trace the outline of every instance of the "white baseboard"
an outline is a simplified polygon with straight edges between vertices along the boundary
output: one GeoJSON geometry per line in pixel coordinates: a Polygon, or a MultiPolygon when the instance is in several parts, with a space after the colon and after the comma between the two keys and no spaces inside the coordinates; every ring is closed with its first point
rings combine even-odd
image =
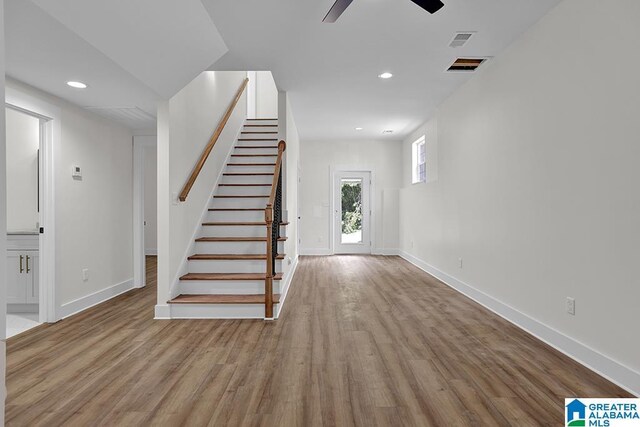
{"type": "Polygon", "coordinates": [[[157,249],[155,248],[151,249],[145,249],[145,255],[148,256],[157,256],[157,249]]]}
{"type": "Polygon", "coordinates": [[[171,315],[170,306],[167,304],[157,304],[155,307],[155,314],[154,319],[158,320],[163,319],[161,320],[166,320],[171,319],[171,315]]]}
{"type": "Polygon", "coordinates": [[[283,278],[281,285],[280,301],[276,315],[276,318],[280,316],[280,312],[282,311],[293,277],[297,268],[299,258],[297,255],[293,260],[291,267],[288,272],[287,276],[283,278]]]}
{"type": "Polygon", "coordinates": [[[332,255],[331,249],[327,248],[300,248],[299,251],[299,255],[312,256],[323,256],[332,255]]]}
{"type": "Polygon", "coordinates": [[[372,251],[372,255],[394,256],[398,256],[401,250],[397,249],[396,249],[374,248],[372,251]]]}
{"type": "Polygon", "coordinates": [[[623,388],[636,396],[640,396],[640,373],[633,370],[539,321],[521,312],[469,285],[441,271],[422,260],[404,251],[400,251],[399,255],[406,260],[450,287],[465,295],[516,326],[522,329],[600,375],[623,388]]]}
{"type": "Polygon", "coordinates": [[[61,305],[59,311],[60,319],[65,318],[78,313],[128,291],[134,289],[133,278],[88,295],[61,305]]]}
{"type": "MultiPolygon", "coordinates": [[[[300,248],[299,252],[301,256],[325,256],[334,255],[330,248],[300,248]]],[[[399,249],[377,248],[373,248],[371,254],[374,255],[395,256],[399,255],[400,251],[399,249]]]]}

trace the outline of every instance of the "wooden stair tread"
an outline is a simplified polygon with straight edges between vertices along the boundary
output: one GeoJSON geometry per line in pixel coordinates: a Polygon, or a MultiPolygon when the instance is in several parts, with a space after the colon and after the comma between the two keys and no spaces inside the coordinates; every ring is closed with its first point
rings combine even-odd
{"type": "Polygon", "coordinates": [[[267,198],[270,196],[268,195],[215,195],[212,197],[217,198],[267,198]]]}
{"type": "Polygon", "coordinates": [[[277,118],[248,118],[247,121],[273,121],[278,120],[277,118]]]}
{"type": "Polygon", "coordinates": [[[242,167],[249,166],[274,166],[277,164],[273,163],[227,163],[227,166],[234,166],[232,167],[240,166],[244,166],[242,167]]]}
{"type": "Polygon", "coordinates": [[[257,145],[255,146],[236,146],[233,148],[240,149],[277,149],[278,147],[273,145],[269,145],[263,146],[257,145]]]}
{"type": "Polygon", "coordinates": [[[277,157],[277,154],[232,154],[231,157],[273,157],[277,157]]]}
{"type": "Polygon", "coordinates": [[[277,138],[239,138],[238,141],[277,141],[277,138]]]}
{"type": "Polygon", "coordinates": [[[279,132],[275,131],[242,131],[241,134],[276,134],[279,132]]]}
{"type": "Polygon", "coordinates": [[[212,211],[263,211],[266,209],[264,208],[210,208],[207,210],[212,211]]]}
{"type": "Polygon", "coordinates": [[[248,127],[276,127],[279,125],[271,124],[246,124],[243,126],[248,127]]]}
{"type": "MultiPolygon", "coordinates": [[[[179,278],[180,280],[191,281],[204,281],[227,280],[265,280],[267,276],[263,273],[188,273],[179,278]]],[[[274,280],[282,280],[282,273],[278,273],[274,276],[274,280]]]]}
{"type": "Polygon", "coordinates": [[[228,184],[222,183],[224,184],[219,184],[219,186],[230,187],[239,187],[258,186],[266,186],[270,187],[273,185],[271,184],[251,183],[242,183],[228,184]]]}
{"type": "MultiPolygon", "coordinates": [[[[206,222],[201,225],[205,226],[266,226],[266,222],[206,222]]],[[[280,226],[284,226],[289,225],[289,222],[282,222],[281,221],[280,226]]]]}
{"type": "MultiPolygon", "coordinates": [[[[201,237],[196,239],[196,242],[266,242],[266,237],[201,237]]],[[[286,241],[288,237],[280,237],[277,241],[286,241]]]]}
{"type": "Polygon", "coordinates": [[[265,176],[274,175],[274,173],[265,173],[259,172],[261,173],[255,172],[257,173],[223,173],[223,176],[265,176]]]}
{"type": "MultiPolygon", "coordinates": [[[[220,294],[202,295],[204,294],[195,295],[182,294],[167,302],[170,304],[264,304],[265,300],[264,294],[250,295],[236,295],[220,294]]],[[[273,303],[279,303],[280,294],[273,294],[273,303]]]]}
{"type": "MultiPolygon", "coordinates": [[[[195,254],[188,257],[188,260],[266,260],[266,254],[195,254]]],[[[280,260],[284,260],[284,254],[277,254],[276,259],[280,260]]]]}

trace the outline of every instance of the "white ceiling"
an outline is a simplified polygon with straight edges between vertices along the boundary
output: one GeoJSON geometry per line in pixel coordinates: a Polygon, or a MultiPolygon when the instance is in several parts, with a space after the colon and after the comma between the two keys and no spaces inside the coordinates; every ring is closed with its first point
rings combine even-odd
{"type": "Polygon", "coordinates": [[[442,101],[469,78],[469,74],[443,72],[457,56],[495,56],[561,0],[445,0],[445,7],[435,15],[427,14],[409,0],[355,0],[335,25],[320,23],[334,0],[301,1],[297,0],[135,0],[5,0],[6,68],[9,76],[124,123],[131,128],[146,128],[153,125],[158,101],[170,97],[203,70],[271,70],[280,89],[289,91],[301,136],[306,139],[402,138],[430,116],[442,101]],[[478,31],[465,47],[454,49],[447,47],[456,31],[478,31]],[[79,80],[90,84],[87,90],[74,90],[64,85],[67,80],[79,80]],[[385,70],[394,73],[393,79],[382,81],[376,76],[385,70]],[[382,137],[383,129],[394,129],[394,134],[382,137]],[[364,127],[363,132],[355,132],[354,127],[364,127]]]}
{"type": "Polygon", "coordinates": [[[170,98],[227,51],[225,44],[199,0],[64,0],[32,0],[40,7],[163,97],[170,98]]]}
{"type": "Polygon", "coordinates": [[[133,129],[154,128],[158,101],[170,97],[226,52],[226,46],[199,0],[111,0],[107,1],[97,0],[5,0],[5,15],[6,72],[9,76],[117,121],[133,129]],[[70,80],[78,80],[89,84],[88,90],[70,89],[65,83],[70,80]]]}
{"type": "Polygon", "coordinates": [[[202,0],[230,51],[211,68],[218,70],[250,69],[271,70],[280,89],[289,92],[301,137],[307,139],[350,139],[377,138],[398,139],[405,136],[431,115],[439,104],[471,76],[467,73],[444,73],[445,69],[459,56],[495,56],[561,0],[443,0],[446,6],[434,15],[430,15],[408,0],[355,0],[335,24],[325,24],[321,22],[334,0],[305,1],[295,0],[266,1],[262,0],[226,1],[202,0]],[[465,47],[455,49],[447,47],[456,31],[478,31],[465,47]],[[394,78],[383,81],[376,77],[384,71],[393,72],[394,78]],[[383,129],[394,129],[394,134],[382,137],[383,129]],[[356,132],[354,127],[363,127],[364,131],[356,132]]]}

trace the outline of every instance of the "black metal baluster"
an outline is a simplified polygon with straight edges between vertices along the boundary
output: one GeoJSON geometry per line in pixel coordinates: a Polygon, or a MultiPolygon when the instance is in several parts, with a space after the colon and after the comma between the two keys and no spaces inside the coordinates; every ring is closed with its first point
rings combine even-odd
{"type": "Polygon", "coordinates": [[[277,184],[275,197],[273,211],[272,243],[272,260],[273,271],[275,275],[276,269],[276,261],[278,253],[278,240],[280,236],[280,225],[282,221],[282,172],[280,171],[278,176],[278,180],[277,184]]]}

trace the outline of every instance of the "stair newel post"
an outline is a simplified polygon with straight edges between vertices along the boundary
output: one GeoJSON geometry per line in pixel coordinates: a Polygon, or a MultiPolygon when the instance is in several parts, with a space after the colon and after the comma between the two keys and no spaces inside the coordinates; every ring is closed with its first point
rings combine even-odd
{"type": "Polygon", "coordinates": [[[265,210],[265,219],[267,231],[266,242],[266,262],[265,289],[265,318],[269,319],[273,319],[273,282],[275,275],[275,268],[278,249],[278,242],[280,238],[280,228],[282,221],[282,157],[286,147],[286,142],[281,140],[278,144],[278,152],[271,189],[269,200],[265,210]]]}
{"type": "Polygon", "coordinates": [[[272,243],[273,235],[273,206],[269,203],[265,210],[265,218],[267,235],[266,242],[266,265],[265,288],[265,318],[269,319],[273,319],[273,278],[274,274],[273,265],[273,241],[272,243]]]}

